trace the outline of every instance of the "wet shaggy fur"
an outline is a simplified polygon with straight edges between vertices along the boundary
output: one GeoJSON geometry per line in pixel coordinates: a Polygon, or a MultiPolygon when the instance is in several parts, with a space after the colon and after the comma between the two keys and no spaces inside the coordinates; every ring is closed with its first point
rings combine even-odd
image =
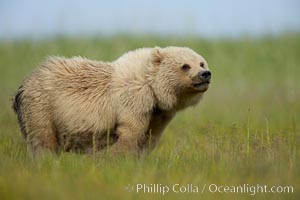
{"type": "Polygon", "coordinates": [[[199,72],[209,69],[203,57],[188,48],[174,47],[160,48],[156,47],[140,49],[126,53],[115,61],[111,62],[94,61],[79,57],[68,58],[60,57],[50,57],[23,81],[13,100],[13,108],[17,115],[21,131],[34,153],[46,150],[57,151],[68,151],[88,153],[95,151],[100,151],[108,148],[112,154],[120,154],[125,153],[138,154],[148,149],[154,148],[161,136],[164,129],[178,111],[192,105],[196,105],[200,100],[203,94],[208,89],[208,83],[203,86],[195,85],[203,81],[199,76],[199,72]],[[189,66],[183,69],[183,65],[189,66]]]}
{"type": "Polygon", "coordinates": [[[13,109],[14,111],[17,115],[19,123],[20,129],[24,137],[26,138],[27,134],[25,128],[25,124],[22,117],[22,112],[20,112],[19,107],[20,109],[21,100],[21,96],[23,92],[22,86],[20,86],[17,93],[13,99],[13,109]]]}

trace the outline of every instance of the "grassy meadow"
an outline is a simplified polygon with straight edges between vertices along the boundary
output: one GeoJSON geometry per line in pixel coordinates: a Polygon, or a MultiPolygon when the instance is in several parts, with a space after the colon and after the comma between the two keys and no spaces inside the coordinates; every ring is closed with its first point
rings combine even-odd
{"type": "Polygon", "coordinates": [[[109,38],[92,38],[88,39],[60,38],[37,41],[26,40],[0,41],[0,199],[50,199],[78,200],[83,199],[236,199],[300,199],[300,34],[289,34],[274,37],[208,40],[196,38],[179,39],[174,37],[162,38],[146,36],[142,37],[117,36],[109,38]],[[35,160],[26,146],[19,130],[16,117],[12,111],[10,100],[24,76],[32,70],[48,55],[60,55],[68,57],[78,55],[99,60],[112,61],[127,51],[142,47],[167,46],[188,46],[204,56],[208,62],[212,73],[212,83],[202,102],[197,106],[179,113],[166,130],[159,145],[149,156],[140,159],[126,158],[118,159],[63,153],[59,156],[48,152],[35,160]],[[293,192],[263,193],[226,193],[210,192],[208,187],[212,184],[227,186],[251,185],[284,186],[293,186],[293,192]],[[167,185],[171,190],[174,184],[186,185],[191,184],[199,188],[198,192],[177,193],[170,191],[166,194],[126,191],[125,187],[135,186],[137,184],[158,184],[162,187],[167,185]]]}

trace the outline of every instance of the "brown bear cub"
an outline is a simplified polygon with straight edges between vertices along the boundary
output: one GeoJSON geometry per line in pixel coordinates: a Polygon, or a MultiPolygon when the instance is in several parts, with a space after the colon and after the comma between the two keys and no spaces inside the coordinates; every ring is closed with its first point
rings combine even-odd
{"type": "Polygon", "coordinates": [[[123,154],[139,154],[144,151],[152,149],[158,142],[164,129],[178,111],[198,103],[209,86],[211,75],[207,63],[204,58],[188,48],[178,47],[170,47],[162,48],[156,47],[154,48],[144,48],[129,52],[112,62],[95,61],[80,57],[67,58],[61,57],[50,57],[23,81],[13,100],[13,109],[17,114],[20,127],[22,133],[33,152],[40,152],[44,150],[49,150],[57,152],[64,151],[91,153],[95,151],[108,150],[114,155],[123,154]]]}

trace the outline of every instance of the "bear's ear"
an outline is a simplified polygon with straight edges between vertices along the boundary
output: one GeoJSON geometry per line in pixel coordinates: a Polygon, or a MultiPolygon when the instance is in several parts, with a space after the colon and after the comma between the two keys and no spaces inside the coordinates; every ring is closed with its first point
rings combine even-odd
{"type": "Polygon", "coordinates": [[[153,48],[153,49],[151,53],[151,61],[154,66],[159,66],[161,63],[164,57],[163,53],[161,48],[157,47],[153,48]]]}

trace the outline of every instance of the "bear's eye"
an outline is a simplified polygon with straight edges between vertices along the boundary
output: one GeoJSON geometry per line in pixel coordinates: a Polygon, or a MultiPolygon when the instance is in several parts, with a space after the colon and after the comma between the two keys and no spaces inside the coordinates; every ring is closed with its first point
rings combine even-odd
{"type": "Polygon", "coordinates": [[[185,64],[180,68],[184,71],[187,71],[191,68],[190,65],[186,64],[185,64]]]}
{"type": "Polygon", "coordinates": [[[204,63],[202,62],[200,62],[200,67],[204,68],[204,63]]]}

